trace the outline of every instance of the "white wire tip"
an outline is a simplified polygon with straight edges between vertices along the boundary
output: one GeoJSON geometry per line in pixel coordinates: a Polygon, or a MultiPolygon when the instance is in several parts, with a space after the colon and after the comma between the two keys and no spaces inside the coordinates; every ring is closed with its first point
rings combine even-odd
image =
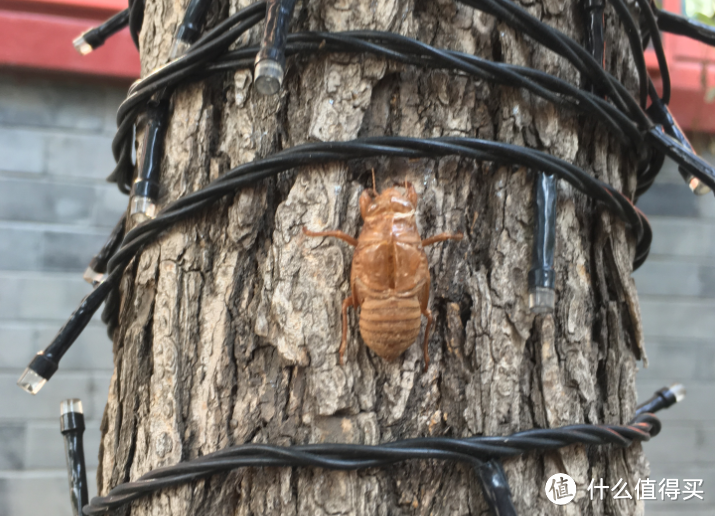
{"type": "Polygon", "coordinates": [[[149,197],[141,196],[135,196],[131,198],[130,205],[130,216],[135,223],[141,223],[147,220],[155,218],[157,208],[153,201],[149,197]]]}
{"type": "Polygon", "coordinates": [[[191,46],[191,44],[180,39],[175,39],[170,52],[169,59],[173,61],[174,60],[186,54],[191,46]]]}
{"type": "Polygon", "coordinates": [[[27,367],[17,382],[17,385],[29,393],[33,395],[37,394],[47,382],[47,380],[39,375],[33,370],[27,367]]]}
{"type": "Polygon", "coordinates": [[[543,287],[533,287],[529,293],[529,308],[532,313],[537,314],[544,314],[553,313],[555,306],[555,299],[556,301],[555,291],[551,289],[543,287]]]}
{"type": "Polygon", "coordinates": [[[271,59],[265,59],[255,64],[255,85],[258,92],[263,95],[276,95],[280,90],[282,85],[284,73],[284,68],[277,62],[271,59]]]}
{"type": "Polygon", "coordinates": [[[670,392],[674,395],[676,403],[680,402],[684,399],[686,395],[686,391],[685,387],[681,384],[674,384],[669,387],[670,392]]]}
{"type": "Polygon", "coordinates": [[[83,277],[84,280],[92,285],[99,283],[103,280],[104,274],[97,272],[89,265],[85,271],[84,270],[83,277]]]}
{"type": "Polygon", "coordinates": [[[90,53],[94,50],[92,46],[86,41],[84,37],[84,33],[72,41],[73,45],[76,50],[82,55],[86,55],[90,53]]]}
{"type": "Polygon", "coordinates": [[[704,195],[712,191],[708,186],[703,183],[698,179],[694,177],[691,177],[688,184],[692,192],[697,195],[704,195]]]}
{"type": "Polygon", "coordinates": [[[66,399],[61,401],[60,406],[60,416],[68,413],[78,413],[83,414],[83,408],[82,403],[80,399],[66,399]]]}

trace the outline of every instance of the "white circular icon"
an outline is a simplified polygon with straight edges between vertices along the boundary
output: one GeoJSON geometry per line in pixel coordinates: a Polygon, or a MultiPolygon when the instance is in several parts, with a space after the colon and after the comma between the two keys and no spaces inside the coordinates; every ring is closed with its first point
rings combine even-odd
{"type": "Polygon", "coordinates": [[[548,499],[553,503],[557,505],[564,505],[572,501],[576,494],[576,483],[570,476],[562,473],[558,473],[550,477],[546,482],[545,491],[548,499]]]}

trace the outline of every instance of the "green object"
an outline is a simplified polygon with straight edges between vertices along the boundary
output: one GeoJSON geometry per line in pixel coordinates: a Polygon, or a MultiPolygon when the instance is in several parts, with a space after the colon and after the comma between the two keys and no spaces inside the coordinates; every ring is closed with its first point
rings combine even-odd
{"type": "Polygon", "coordinates": [[[715,15],[715,0],[683,0],[683,5],[685,13],[688,18],[695,19],[709,25],[715,25],[715,21],[713,18],[715,15]]]}

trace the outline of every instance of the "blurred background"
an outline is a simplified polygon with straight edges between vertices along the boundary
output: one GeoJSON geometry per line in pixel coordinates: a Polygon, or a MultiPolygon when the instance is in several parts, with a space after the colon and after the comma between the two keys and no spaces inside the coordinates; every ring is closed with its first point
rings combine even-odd
{"type": "MultiPolygon", "coordinates": [[[[50,386],[33,398],[14,384],[32,356],[46,345],[91,287],[80,277],[92,256],[99,249],[126,206],[127,199],[104,180],[113,167],[110,145],[115,128],[115,114],[130,81],[138,75],[138,58],[126,30],[90,56],[79,56],[69,43],[79,33],[126,6],[126,0],[0,0],[0,516],[71,515],[62,440],[59,431],[59,401],[70,396],[82,398],[87,424],[85,443],[90,489],[93,496],[101,420],[112,369],[111,344],[102,325],[96,317],[64,359],[50,386]]],[[[639,203],[653,225],[654,239],[650,258],[634,276],[639,290],[650,367],[638,372],[639,401],[647,400],[655,390],[677,381],[685,384],[689,393],[684,402],[662,413],[663,433],[645,447],[651,466],[651,479],[678,479],[682,490],[685,479],[701,479],[705,500],[647,502],[647,514],[699,516],[715,514],[715,410],[715,328],[715,198],[693,196],[671,162],[667,162],[656,183],[639,203]]],[[[674,85],[671,107],[680,124],[692,134],[694,144],[703,158],[715,162],[715,50],[668,34],[664,38],[674,85]]],[[[712,20],[712,1],[689,3],[689,15],[712,20]]],[[[664,7],[677,13],[687,9],[676,0],[667,0],[664,7]]],[[[645,55],[651,71],[657,70],[652,52],[645,55]]]]}

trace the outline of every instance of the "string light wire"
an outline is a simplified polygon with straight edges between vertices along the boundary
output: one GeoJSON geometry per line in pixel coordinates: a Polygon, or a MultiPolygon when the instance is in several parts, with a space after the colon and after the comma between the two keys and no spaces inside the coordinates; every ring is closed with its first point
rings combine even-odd
{"type": "Polygon", "coordinates": [[[438,138],[434,139],[382,136],[342,142],[310,143],[285,150],[256,161],[238,166],[204,188],[189,194],[168,205],[152,220],[148,220],[129,231],[125,236],[122,244],[107,264],[108,272],[104,279],[82,302],[47,348],[36,355],[17,383],[29,393],[36,394],[57,369],[61,359],[105,299],[107,303],[102,319],[108,326],[108,331],[111,336],[117,321],[118,295],[116,284],[125,268],[134,256],[176,222],[197,213],[221,198],[256,182],[293,168],[321,163],[382,156],[388,157],[437,159],[451,154],[478,161],[515,164],[544,171],[565,180],[578,190],[603,203],[633,231],[637,241],[634,268],[646,260],[652,235],[647,219],[624,195],[609,185],[596,179],[572,164],[553,156],[536,150],[505,143],[469,138],[438,138]]]}
{"type": "MultiPolygon", "coordinates": [[[[131,502],[160,490],[181,485],[217,474],[245,467],[315,467],[333,470],[350,470],[390,466],[402,461],[434,459],[466,463],[476,468],[482,482],[486,475],[478,470],[488,461],[517,456],[532,452],[542,452],[576,444],[589,446],[608,445],[627,447],[634,441],[648,441],[660,432],[661,426],[659,419],[652,413],[641,410],[628,425],[598,425],[580,424],[551,429],[532,429],[505,436],[477,436],[466,438],[426,437],[407,439],[376,445],[330,443],[284,446],[250,443],[231,447],[171,466],[157,468],[135,480],[118,485],[105,496],[94,497],[83,510],[86,516],[99,515],[122,507],[131,502]]],[[[513,506],[507,498],[508,487],[491,486],[490,491],[503,498],[501,504],[495,501],[490,502],[492,509],[499,505],[513,511],[513,506]]],[[[655,405],[649,401],[646,406],[659,410],[670,406],[665,403],[655,405]]],[[[663,389],[656,394],[665,397],[669,394],[658,394],[669,390],[663,389]]]]}

